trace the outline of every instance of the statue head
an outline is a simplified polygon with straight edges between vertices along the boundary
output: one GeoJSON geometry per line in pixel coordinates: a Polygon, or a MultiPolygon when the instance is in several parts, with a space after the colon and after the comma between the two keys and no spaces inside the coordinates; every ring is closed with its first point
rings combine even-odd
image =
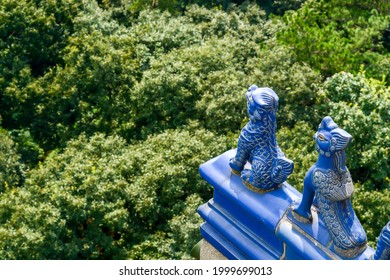
{"type": "Polygon", "coordinates": [[[249,116],[252,121],[262,121],[267,115],[273,117],[276,121],[276,113],[278,108],[278,104],[279,98],[273,90],[269,88],[259,88],[255,85],[252,85],[248,90],[246,94],[248,111],[249,116]]]}
{"type": "Polygon", "coordinates": [[[322,120],[317,131],[314,136],[316,143],[316,148],[319,153],[327,157],[335,157],[335,164],[339,173],[345,173],[347,170],[345,164],[345,150],[351,141],[352,137],[349,133],[344,130],[339,128],[337,124],[333,121],[331,117],[327,116],[322,120]]]}

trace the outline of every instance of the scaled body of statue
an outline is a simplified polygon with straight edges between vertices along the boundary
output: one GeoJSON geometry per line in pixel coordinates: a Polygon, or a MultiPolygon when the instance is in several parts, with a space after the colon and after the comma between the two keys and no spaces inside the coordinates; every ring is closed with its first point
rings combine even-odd
{"type": "Polygon", "coordinates": [[[351,176],[346,166],[346,157],[345,150],[353,137],[344,130],[339,128],[332,118],[327,115],[322,121],[314,137],[316,144],[316,148],[319,153],[318,161],[310,168],[305,177],[304,182],[304,188],[302,200],[298,208],[293,210],[308,221],[312,219],[310,208],[313,202],[318,207],[319,213],[325,223],[329,233],[333,241],[335,251],[346,258],[352,258],[363,252],[367,246],[367,240],[365,232],[360,223],[352,207],[350,198],[354,190],[351,176]]]}
{"type": "Polygon", "coordinates": [[[382,230],[380,235],[378,239],[377,248],[375,253],[373,257],[373,259],[378,260],[390,260],[390,222],[388,222],[388,223],[382,230]]]}
{"type": "Polygon", "coordinates": [[[262,88],[252,85],[246,94],[248,111],[250,120],[242,130],[238,140],[238,145],[235,157],[231,158],[229,163],[233,173],[240,175],[246,186],[255,191],[268,191],[276,188],[282,184],[293,171],[294,165],[292,161],[286,158],[284,154],[279,147],[276,138],[276,114],[278,107],[278,102],[279,98],[273,90],[269,88],[262,88]],[[248,161],[251,165],[251,169],[243,169],[248,161]]]}

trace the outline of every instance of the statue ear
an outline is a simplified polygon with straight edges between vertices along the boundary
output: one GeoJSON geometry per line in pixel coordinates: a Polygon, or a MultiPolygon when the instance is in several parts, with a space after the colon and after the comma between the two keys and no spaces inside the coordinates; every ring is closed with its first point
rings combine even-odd
{"type": "Polygon", "coordinates": [[[342,129],[338,128],[331,130],[332,139],[331,141],[336,151],[344,150],[348,145],[352,139],[352,137],[349,133],[342,129]]]}
{"type": "Polygon", "coordinates": [[[269,91],[268,88],[258,88],[252,94],[254,102],[259,106],[267,110],[273,109],[276,110],[278,106],[278,102],[276,98],[275,99],[276,94],[271,90],[272,92],[269,91]]]}

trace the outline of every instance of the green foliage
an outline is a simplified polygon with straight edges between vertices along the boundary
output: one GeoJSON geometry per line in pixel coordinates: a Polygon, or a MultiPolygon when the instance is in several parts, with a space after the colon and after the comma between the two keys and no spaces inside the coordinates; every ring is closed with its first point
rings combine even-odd
{"type": "Polygon", "coordinates": [[[390,77],[389,66],[390,53],[383,47],[382,34],[389,25],[390,18],[386,12],[386,1],[340,1],[322,1],[310,0],[305,2],[299,10],[287,13],[284,17],[286,26],[279,34],[278,39],[293,49],[298,56],[298,60],[307,62],[315,69],[321,71],[325,77],[341,71],[347,71],[357,73],[361,65],[365,65],[368,74],[380,79],[384,76],[390,77]]]}
{"type": "MultiPolygon", "coordinates": [[[[192,243],[198,240],[189,240],[195,233],[190,221],[195,221],[188,213],[195,210],[201,201],[200,196],[190,197],[193,192],[209,197],[211,188],[200,179],[197,168],[202,162],[226,149],[223,138],[216,137],[207,131],[200,130],[195,133],[184,131],[168,131],[150,138],[142,143],[129,146],[119,136],[105,137],[99,133],[88,140],[84,135],[70,142],[63,152],[52,152],[39,167],[31,171],[26,181],[24,188],[7,190],[0,198],[0,217],[2,226],[0,232],[0,259],[107,259],[126,258],[130,247],[144,241],[148,234],[158,234],[165,229],[170,239],[189,242],[183,250],[170,256],[161,255],[166,258],[188,254],[192,243]],[[187,221],[186,232],[178,232],[179,221],[187,221]]],[[[137,246],[131,251],[134,257],[145,252],[137,252],[137,246]]],[[[172,244],[176,250],[178,245],[172,244]]]]}
{"type": "MultiPolygon", "coordinates": [[[[21,127],[28,127],[34,139],[47,150],[65,145],[66,141],[84,132],[91,136],[94,132],[110,132],[118,126],[117,116],[127,112],[126,104],[129,103],[129,89],[132,85],[138,73],[139,64],[133,46],[133,36],[128,36],[129,32],[109,18],[108,12],[104,12],[91,2],[84,10],[90,13],[84,13],[73,19],[75,34],[67,38],[68,45],[61,50],[65,66],[58,65],[52,68],[42,76],[36,79],[25,78],[11,84],[6,90],[6,97],[12,98],[15,105],[8,110],[21,127]]],[[[30,74],[27,67],[24,72],[30,74]]]]}
{"type": "Polygon", "coordinates": [[[277,133],[277,140],[279,145],[288,158],[294,162],[294,172],[289,176],[288,181],[291,185],[301,192],[303,191],[303,181],[308,170],[317,161],[318,155],[315,149],[315,144],[313,140],[314,130],[313,131],[307,122],[299,122],[291,129],[284,127],[280,128],[277,133]]]}
{"type": "Polygon", "coordinates": [[[199,226],[202,221],[199,215],[195,214],[197,209],[204,201],[196,194],[189,196],[186,201],[181,214],[175,215],[167,224],[167,230],[163,231],[159,231],[154,234],[147,237],[145,241],[132,247],[129,254],[129,258],[142,260],[149,259],[191,259],[190,253],[197,240],[201,239],[199,228],[199,226]]]}
{"type": "Polygon", "coordinates": [[[19,103],[25,101],[26,96],[18,94],[17,89],[22,88],[28,84],[33,77],[39,76],[46,72],[50,68],[63,63],[61,52],[67,42],[67,38],[73,31],[72,19],[78,13],[80,5],[78,1],[70,1],[66,0],[56,1],[52,0],[46,1],[37,0],[33,1],[21,0],[22,1],[10,0],[3,0],[0,5],[0,107],[3,117],[3,124],[15,128],[26,121],[26,116],[21,116],[22,107],[24,107],[19,103]]]}
{"type": "Polygon", "coordinates": [[[325,110],[330,116],[334,117],[335,122],[341,127],[350,133],[354,138],[353,142],[348,153],[348,157],[349,161],[348,166],[355,181],[358,181],[369,189],[376,189],[381,190],[389,188],[390,169],[389,164],[390,143],[389,130],[390,116],[389,112],[390,102],[390,93],[389,88],[384,85],[384,83],[374,79],[369,79],[365,77],[364,72],[354,76],[348,73],[343,72],[333,76],[326,81],[323,89],[328,99],[327,105],[325,110]]]}
{"type": "MultiPolygon", "coordinates": [[[[173,14],[180,14],[185,11],[190,7],[196,5],[207,8],[217,10],[226,10],[234,3],[241,3],[245,1],[241,0],[181,0],[123,0],[119,2],[122,2],[129,12],[138,16],[138,14],[145,10],[155,9],[161,11],[167,11],[173,14]]],[[[102,2],[108,2],[107,0],[102,2]]]]}
{"type": "Polygon", "coordinates": [[[18,186],[20,186],[23,181],[24,175],[24,165],[20,161],[20,156],[17,152],[17,146],[11,138],[7,132],[0,127],[0,195],[6,190],[18,186]]]}
{"type": "Polygon", "coordinates": [[[390,189],[385,189],[382,191],[378,191],[367,189],[363,187],[358,184],[355,184],[356,191],[353,197],[353,201],[354,209],[356,212],[362,225],[366,232],[368,240],[369,245],[375,248],[376,246],[377,240],[383,227],[388,223],[390,215],[390,189]]]}
{"type": "Polygon", "coordinates": [[[33,139],[29,131],[27,130],[13,130],[10,134],[14,142],[18,143],[17,148],[17,152],[20,156],[20,161],[24,164],[32,168],[36,166],[40,160],[43,160],[44,154],[43,150],[33,139]]]}
{"type": "Polygon", "coordinates": [[[303,63],[297,62],[293,54],[282,46],[278,46],[275,42],[271,41],[263,48],[261,53],[254,59],[253,68],[253,80],[250,81],[259,85],[264,85],[271,88],[278,94],[279,98],[278,125],[282,126],[293,127],[297,121],[305,121],[312,124],[312,127],[317,127],[317,121],[320,117],[317,107],[324,103],[324,96],[317,91],[321,78],[321,76],[307,65],[303,63]]]}
{"type": "Polygon", "coordinates": [[[313,107],[318,101],[314,91],[320,79],[318,75],[305,65],[296,62],[291,52],[275,43],[273,39],[276,28],[266,24],[265,13],[256,6],[251,5],[225,12],[209,10],[195,6],[189,7],[185,15],[178,17],[165,12],[147,10],[140,13],[135,24],[127,28],[112,19],[110,11],[102,10],[95,2],[83,4],[83,10],[73,18],[72,32],[67,39],[67,44],[61,51],[63,64],[49,69],[41,76],[35,79],[27,65],[6,88],[4,97],[11,106],[6,110],[6,120],[15,122],[16,127],[30,131],[33,140],[46,150],[64,146],[69,139],[76,137],[82,132],[91,135],[96,132],[110,133],[115,132],[127,139],[145,139],[149,134],[183,126],[194,120],[199,121],[201,125],[220,134],[239,129],[245,110],[242,105],[246,88],[252,83],[274,87],[281,97],[283,124],[293,124],[304,107],[305,115],[314,116],[313,107]]]}
{"type": "MultiPolygon", "coordinates": [[[[315,93],[316,84],[320,81],[319,75],[303,64],[296,62],[291,52],[277,45],[272,38],[274,30],[265,24],[264,14],[254,6],[241,11],[223,12],[213,12],[197,7],[190,8],[186,15],[196,24],[181,29],[191,28],[192,32],[203,39],[161,55],[151,60],[149,69],[144,72],[142,80],[135,87],[134,96],[133,123],[141,129],[141,135],[145,135],[168,128],[180,127],[195,119],[207,128],[218,133],[225,133],[238,130],[245,115],[245,93],[248,86],[255,83],[259,86],[273,87],[280,97],[282,124],[294,124],[304,109],[308,119],[316,115],[313,106],[321,100],[315,93]]],[[[188,34],[184,31],[180,34],[188,34]]]]}
{"type": "Polygon", "coordinates": [[[235,146],[239,131],[247,121],[245,93],[250,84],[273,88],[280,98],[278,117],[278,142],[288,157],[295,162],[295,171],[288,181],[300,191],[305,173],[316,159],[312,136],[322,118],[327,114],[354,136],[347,163],[358,186],[354,203],[372,244],[388,217],[388,210],[380,208],[377,204],[386,205],[389,197],[388,129],[389,117],[389,90],[386,86],[390,65],[387,43],[388,16],[389,8],[384,1],[257,1],[258,5],[239,1],[143,1],[122,0],[76,1],[5,0],[0,2],[0,106],[3,129],[0,133],[0,259],[123,259],[189,259],[192,246],[199,240],[200,217],[196,215],[196,208],[212,196],[211,189],[198,175],[198,166],[205,161],[235,146]],[[267,16],[272,12],[283,16],[267,16]]]}
{"type": "Polygon", "coordinates": [[[149,8],[158,9],[162,11],[166,11],[175,12],[179,6],[180,1],[176,0],[133,0],[135,1],[131,1],[130,7],[130,11],[135,12],[144,10],[149,8]]]}
{"type": "Polygon", "coordinates": [[[293,10],[298,10],[305,1],[306,0],[274,0],[273,3],[273,13],[279,15],[283,15],[286,11],[293,10]]]}
{"type": "Polygon", "coordinates": [[[72,19],[78,11],[79,4],[75,1],[43,1],[39,0],[31,1],[27,1],[3,0],[0,6],[0,24],[1,28],[0,39],[2,49],[1,53],[2,73],[8,74],[12,74],[18,71],[23,64],[29,64],[35,75],[40,74],[47,69],[47,67],[55,65],[61,61],[60,50],[65,46],[66,38],[72,31],[72,19]]]}
{"type": "Polygon", "coordinates": [[[187,124],[189,119],[194,118],[215,128],[228,129],[241,122],[243,108],[238,106],[234,100],[240,99],[243,101],[242,87],[238,81],[244,79],[244,73],[238,71],[232,66],[234,57],[233,52],[226,52],[230,49],[225,47],[226,41],[211,40],[204,46],[190,48],[172,52],[161,59],[152,63],[150,70],[145,72],[143,80],[136,88],[135,97],[136,114],[134,114],[136,125],[142,128],[144,134],[148,134],[157,129],[159,130],[187,124]],[[223,103],[224,107],[218,106],[217,102],[223,103]],[[234,114],[237,110],[239,114],[234,114]]]}

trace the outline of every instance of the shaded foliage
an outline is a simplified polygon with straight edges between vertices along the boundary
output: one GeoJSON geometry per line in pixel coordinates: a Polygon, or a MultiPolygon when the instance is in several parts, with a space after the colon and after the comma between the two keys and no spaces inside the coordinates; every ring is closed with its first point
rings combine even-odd
{"type": "Polygon", "coordinates": [[[318,155],[315,149],[315,144],[313,140],[313,136],[316,132],[305,122],[299,122],[291,129],[284,127],[278,130],[277,135],[277,139],[280,146],[283,151],[294,163],[294,172],[289,176],[288,181],[294,187],[301,192],[303,191],[303,181],[305,177],[306,173],[313,164],[317,161],[318,155]]]}
{"type": "Polygon", "coordinates": [[[320,80],[319,76],[305,65],[297,62],[291,52],[274,42],[275,27],[266,23],[265,13],[256,6],[249,6],[229,12],[213,11],[195,6],[188,9],[185,16],[179,17],[157,11],[141,11],[136,23],[127,29],[110,17],[112,13],[100,9],[96,4],[90,3],[83,6],[83,11],[72,20],[74,33],[67,38],[67,44],[61,51],[64,63],[51,68],[38,78],[33,78],[27,66],[6,88],[4,98],[12,101],[5,118],[16,123],[18,129],[27,129],[35,141],[47,151],[65,145],[68,140],[83,132],[90,136],[96,132],[110,133],[114,132],[128,139],[144,139],[147,135],[169,128],[175,128],[188,124],[190,120],[198,120],[207,128],[220,133],[237,130],[246,111],[237,100],[242,100],[248,84],[268,85],[275,88],[281,98],[283,124],[293,124],[304,107],[306,116],[314,116],[313,107],[319,101],[315,94],[316,85],[320,80]]]}
{"type": "Polygon", "coordinates": [[[321,71],[325,77],[341,71],[358,72],[360,65],[364,65],[369,75],[381,79],[383,75],[389,78],[390,54],[384,45],[383,35],[390,22],[388,11],[389,9],[387,1],[324,1],[310,0],[305,2],[299,10],[287,13],[284,17],[286,25],[278,35],[279,40],[291,47],[298,56],[298,60],[307,62],[315,69],[321,71]]]}
{"type": "Polygon", "coordinates": [[[24,165],[20,161],[20,156],[17,151],[17,146],[10,136],[8,132],[4,130],[0,127],[0,195],[5,191],[14,187],[20,186],[24,179],[24,173],[25,169],[24,165]]]}
{"type": "Polygon", "coordinates": [[[377,191],[368,189],[355,183],[356,191],[352,198],[353,198],[353,202],[354,208],[366,232],[369,245],[375,248],[378,238],[383,227],[385,226],[389,219],[390,212],[389,208],[390,200],[390,191],[388,188],[381,191],[377,191]]]}
{"type": "Polygon", "coordinates": [[[148,239],[148,235],[164,231],[169,239],[189,242],[186,246],[177,251],[179,244],[172,244],[176,253],[170,256],[163,254],[157,258],[180,257],[184,254],[189,254],[191,247],[197,239],[189,240],[196,235],[192,215],[201,198],[210,196],[210,187],[201,179],[197,171],[199,164],[226,149],[226,141],[205,131],[190,133],[186,131],[168,131],[152,137],[142,143],[128,146],[124,140],[118,136],[108,137],[98,134],[89,139],[84,136],[70,142],[63,152],[52,152],[39,167],[31,171],[23,188],[11,189],[3,193],[0,202],[0,216],[2,226],[0,230],[0,259],[112,259],[125,258],[129,254],[131,247],[148,239]],[[177,227],[181,220],[188,220],[187,226],[177,227]],[[192,192],[200,194],[192,196],[192,192]]]}
{"type": "Polygon", "coordinates": [[[16,89],[22,88],[29,84],[34,77],[41,76],[52,67],[63,64],[61,51],[67,44],[68,36],[73,33],[73,18],[78,14],[80,5],[78,1],[69,1],[65,0],[57,1],[52,0],[46,1],[37,0],[33,1],[27,1],[3,0],[0,5],[0,101],[0,107],[3,117],[3,124],[15,128],[19,127],[21,122],[25,122],[27,117],[21,113],[22,109],[20,102],[26,101],[27,96],[19,94],[16,89]]]}

